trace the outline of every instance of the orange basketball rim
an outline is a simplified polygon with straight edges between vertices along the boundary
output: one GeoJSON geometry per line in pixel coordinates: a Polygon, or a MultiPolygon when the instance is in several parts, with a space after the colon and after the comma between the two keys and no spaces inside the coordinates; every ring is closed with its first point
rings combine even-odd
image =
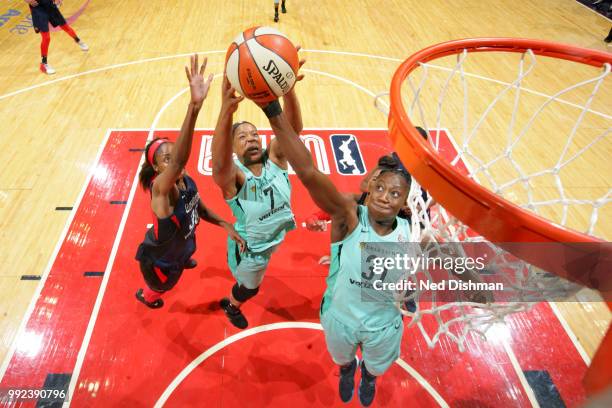
{"type": "MultiPolygon", "coordinates": [[[[420,184],[452,215],[492,242],[498,244],[517,242],[559,243],[560,256],[544,260],[534,251],[517,251],[515,244],[513,254],[534,265],[568,279],[605,292],[610,292],[612,256],[612,244],[598,238],[556,224],[510,202],[458,172],[440,156],[433,146],[422,137],[408,117],[401,95],[401,88],[408,75],[423,63],[446,56],[467,52],[506,52],[523,53],[530,49],[535,55],[557,58],[602,68],[607,64],[612,64],[612,54],[600,51],[552,42],[528,39],[504,38],[476,38],[451,41],[431,46],[415,53],[402,63],[395,73],[391,83],[390,96],[389,133],[393,144],[403,163],[420,184]],[[580,268],[567,267],[568,259],[579,259],[580,268]]],[[[612,332],[609,330],[595,357],[585,380],[587,392],[593,393],[608,387],[612,381],[612,332]]],[[[612,303],[607,302],[611,309],[612,303]]]]}
{"type": "Polygon", "coordinates": [[[612,54],[563,44],[526,39],[498,38],[478,38],[446,42],[429,47],[412,55],[398,68],[393,78],[390,91],[391,105],[389,117],[389,134],[402,161],[421,185],[425,187],[438,202],[458,219],[489,240],[494,243],[535,242],[559,243],[562,256],[546,259],[525,251],[515,255],[543,269],[584,285],[601,290],[609,290],[604,283],[610,272],[604,268],[612,263],[612,246],[598,238],[556,224],[510,202],[458,172],[448,163],[444,161],[430,144],[422,138],[408,117],[401,95],[401,85],[408,75],[422,63],[461,52],[526,52],[529,48],[537,55],[564,59],[597,67],[612,63],[612,54]],[[581,259],[582,270],[574,271],[567,263],[567,259],[581,259]],[[584,273],[584,264],[588,264],[589,273],[584,273]]]}

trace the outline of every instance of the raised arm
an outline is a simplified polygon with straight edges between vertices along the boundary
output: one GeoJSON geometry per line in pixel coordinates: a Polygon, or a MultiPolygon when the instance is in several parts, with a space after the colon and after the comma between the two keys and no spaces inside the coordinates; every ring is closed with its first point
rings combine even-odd
{"type": "Polygon", "coordinates": [[[279,102],[274,101],[264,109],[281,148],[300,180],[307,189],[318,207],[329,213],[332,219],[332,241],[343,239],[347,232],[352,231],[357,224],[356,203],[350,198],[339,192],[329,178],[322,173],[315,167],[310,154],[289,122],[286,116],[281,110],[279,102]]]}
{"type": "MultiPolygon", "coordinates": [[[[299,81],[303,80],[304,76],[303,74],[298,73],[296,77],[296,81],[293,88],[283,97],[283,109],[288,121],[291,125],[296,133],[299,134],[303,129],[302,115],[299,101],[295,92],[295,87],[299,81]]],[[[299,60],[298,71],[302,68],[306,61],[305,59],[299,60]]],[[[297,44],[296,49],[299,52],[302,46],[297,44]]]]}
{"type": "Polygon", "coordinates": [[[224,198],[232,198],[237,192],[236,185],[237,169],[232,159],[233,151],[232,127],[233,121],[233,114],[237,109],[239,104],[244,98],[235,94],[235,90],[231,85],[225,75],[222,86],[222,104],[217,123],[215,129],[211,148],[212,156],[213,178],[215,182],[223,191],[224,198]]]}
{"type": "Polygon", "coordinates": [[[286,117],[291,126],[298,135],[303,129],[303,125],[300,104],[295,92],[295,86],[283,97],[283,108],[286,117]]]}
{"type": "Polygon", "coordinates": [[[152,206],[157,215],[169,213],[169,193],[182,173],[190,155],[194,130],[197,117],[199,112],[206,97],[213,78],[212,74],[208,76],[207,80],[204,80],[204,74],[207,62],[206,57],[198,71],[198,55],[191,56],[191,68],[184,67],[190,86],[191,98],[184,121],[181,128],[179,136],[170,155],[168,165],[155,179],[152,188],[152,206]]]}
{"type": "MultiPolygon", "coordinates": [[[[298,74],[296,78],[296,82],[293,88],[288,93],[283,96],[283,110],[288,121],[296,133],[299,134],[303,129],[303,123],[300,105],[296,94],[295,87],[297,86],[297,82],[302,80],[305,76],[302,74],[298,74]]],[[[270,158],[276,163],[282,167],[286,167],[286,158],[277,142],[273,140],[270,144],[270,158]]],[[[303,66],[306,61],[307,60],[303,59],[299,61],[299,69],[303,66]]],[[[302,48],[299,44],[296,48],[298,51],[302,48]]]]}

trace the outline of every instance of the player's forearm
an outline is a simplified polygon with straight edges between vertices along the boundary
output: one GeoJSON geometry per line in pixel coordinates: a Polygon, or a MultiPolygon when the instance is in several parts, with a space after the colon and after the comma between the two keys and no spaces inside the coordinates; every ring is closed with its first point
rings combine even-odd
{"type": "Polygon", "coordinates": [[[300,179],[308,177],[316,170],[309,151],[306,148],[295,131],[284,113],[280,114],[269,119],[273,131],[279,143],[283,153],[300,179]]]}
{"type": "Polygon", "coordinates": [[[301,108],[297,97],[295,93],[295,88],[294,88],[283,97],[284,104],[283,109],[288,120],[295,132],[299,134],[303,129],[303,125],[301,112],[301,108]]]}
{"type": "Polygon", "coordinates": [[[233,114],[227,111],[222,109],[219,116],[215,129],[211,147],[213,173],[213,177],[229,172],[233,164],[232,159],[232,139],[231,134],[232,128],[233,114]]]}
{"type": "Polygon", "coordinates": [[[191,150],[194,130],[196,121],[201,107],[193,103],[190,103],[177,140],[172,154],[171,161],[180,167],[184,167],[188,161],[191,150]]]}
{"type": "Polygon", "coordinates": [[[198,211],[199,216],[205,221],[210,223],[216,225],[224,227],[230,224],[210,209],[206,207],[200,203],[198,211]]]}

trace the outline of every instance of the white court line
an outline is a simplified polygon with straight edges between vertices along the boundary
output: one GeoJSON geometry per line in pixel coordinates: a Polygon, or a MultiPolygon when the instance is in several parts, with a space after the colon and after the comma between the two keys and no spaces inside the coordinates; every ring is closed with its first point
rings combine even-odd
{"type": "Polygon", "coordinates": [[[124,210],[113,246],[111,252],[96,299],[79,352],[77,358],[71,377],[68,394],[69,400],[64,402],[64,407],[69,407],[72,399],[74,396],[74,392],[82,366],[102,302],[104,295],[111,273],[114,262],[132,204],[138,184],[138,169],[144,161],[144,155],[142,155],[133,180],[128,200],[124,210]]]}
{"type": "MultiPolygon", "coordinates": [[[[280,322],[255,327],[235,334],[223,340],[206,350],[190,363],[175,377],[164,391],[155,404],[153,408],[161,408],[176,389],[189,374],[207,359],[224,348],[247,337],[269,331],[284,329],[302,329],[323,330],[322,326],[318,323],[306,322],[280,322]]],[[[445,401],[425,379],[412,367],[402,359],[394,361],[417,381],[438,403],[441,407],[446,408],[450,407],[445,401]]]]}
{"type": "Polygon", "coordinates": [[[369,58],[378,59],[394,62],[400,62],[403,60],[396,58],[388,57],[370,54],[351,52],[343,51],[327,50],[323,50],[305,49],[300,51],[325,54],[342,55],[353,56],[369,58]]]}
{"type": "Polygon", "coordinates": [[[502,344],[504,349],[505,350],[516,373],[523,388],[526,393],[529,400],[533,408],[534,407],[539,408],[540,406],[531,387],[528,382],[520,365],[512,349],[508,343],[506,338],[500,337],[499,340],[502,344]]]}
{"type": "MultiPolygon", "coordinates": [[[[0,100],[42,87],[86,75],[110,70],[127,66],[140,64],[148,62],[154,62],[162,60],[173,59],[193,55],[193,53],[182,53],[173,55],[151,58],[110,65],[79,73],[59,78],[14,91],[0,96],[0,100]]],[[[352,56],[377,59],[394,62],[402,62],[401,59],[370,54],[359,53],[343,51],[328,50],[303,49],[300,51],[315,53],[352,56]]],[[[465,76],[475,78],[508,86],[512,84],[475,74],[464,72],[465,76]]],[[[549,98],[551,96],[523,87],[521,91],[549,98]]],[[[582,109],[583,107],[557,97],[556,101],[570,106],[582,109]]],[[[610,119],[612,117],[601,112],[589,109],[586,110],[590,113],[610,119]]],[[[203,55],[208,54],[223,53],[226,51],[218,50],[199,52],[197,53],[203,55]]],[[[423,64],[437,69],[450,71],[451,69],[433,64],[423,64]]]]}
{"type": "Polygon", "coordinates": [[[65,240],[69,229],[91,180],[94,175],[100,159],[112,131],[107,131],[102,143],[98,150],[94,163],[91,167],[85,181],[69,215],[59,239],[43,273],[35,291],[31,299],[28,307],[22,319],[16,335],[0,367],[0,381],[2,381],[11,360],[14,354],[20,339],[24,335],[26,326],[30,319],[37,302],[61,247],[65,240]]]}
{"type": "MultiPolygon", "coordinates": [[[[180,58],[193,55],[194,51],[189,53],[184,53],[144,59],[106,66],[70,75],[20,89],[0,96],[0,100],[39,88],[83,76],[91,74],[128,66],[142,64],[142,63],[153,62],[170,59],[180,58]]],[[[324,53],[372,58],[396,62],[400,62],[402,60],[388,57],[357,53],[329,50],[318,50],[302,49],[303,52],[324,53]]],[[[198,52],[196,53],[200,55],[221,53],[225,53],[227,51],[219,50],[210,51],[198,52]]]]}
{"type": "Polygon", "coordinates": [[[449,408],[449,406],[440,394],[421,376],[419,372],[402,359],[398,358],[395,362],[406,371],[414,378],[419,382],[419,383],[436,401],[441,407],[445,408],[449,408]]]}
{"type": "MultiPolygon", "coordinates": [[[[344,77],[329,73],[323,71],[308,69],[301,69],[300,72],[312,73],[320,75],[329,77],[351,85],[364,92],[372,97],[376,97],[377,94],[358,84],[344,77]]],[[[386,102],[381,100],[381,102],[388,108],[390,107],[386,102]]]]}

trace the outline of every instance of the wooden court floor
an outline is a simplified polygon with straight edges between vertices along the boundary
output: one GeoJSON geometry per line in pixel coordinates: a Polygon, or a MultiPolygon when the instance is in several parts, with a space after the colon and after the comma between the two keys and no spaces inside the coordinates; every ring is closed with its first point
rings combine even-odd
{"type": "MultiPolygon", "coordinates": [[[[71,212],[57,208],[73,206],[94,164],[109,128],[179,128],[187,96],[178,94],[185,88],[183,66],[192,52],[208,53],[210,73],[222,73],[224,53],[232,38],[245,28],[256,25],[274,25],[303,47],[308,77],[299,86],[305,128],[386,128],[387,118],[373,107],[372,97],[355,85],[375,93],[388,90],[393,73],[403,58],[428,45],[457,38],[487,36],[539,38],[609,51],[603,41],[612,23],[572,0],[517,1],[501,0],[492,4],[480,1],[395,1],[287,0],[288,11],[277,24],[272,21],[272,0],[213,1],[153,0],[145,2],[66,0],[61,9],[79,35],[91,48],[85,54],[62,31],[52,32],[49,60],[58,73],[50,77],[39,72],[39,38],[28,25],[28,5],[19,0],[11,0],[1,5],[0,51],[0,361],[4,360],[40,282],[71,212]]],[[[588,355],[592,356],[610,321],[610,312],[602,302],[560,303],[555,307],[588,355]]],[[[214,83],[196,127],[213,128],[219,108],[219,79],[214,83]]],[[[609,160],[612,154],[609,141],[591,159],[609,165],[598,174],[588,174],[598,189],[611,179],[609,160]]],[[[265,119],[253,104],[243,102],[238,116],[266,128],[265,119]]],[[[608,241],[612,238],[612,220],[608,211],[599,229],[608,241]]],[[[483,69],[489,73],[496,70],[492,60],[483,69]]],[[[573,77],[570,66],[561,75],[573,77]]]]}

